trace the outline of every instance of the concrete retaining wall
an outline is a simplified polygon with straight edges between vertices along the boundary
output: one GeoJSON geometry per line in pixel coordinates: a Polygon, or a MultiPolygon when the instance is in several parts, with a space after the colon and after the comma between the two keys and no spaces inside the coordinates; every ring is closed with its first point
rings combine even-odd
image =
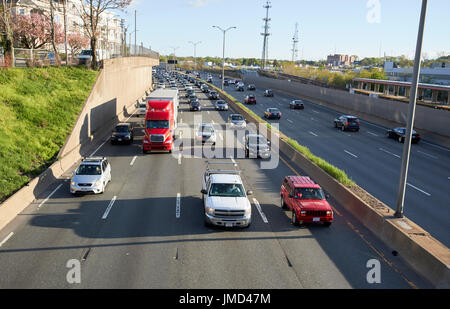
{"type": "Polygon", "coordinates": [[[135,57],[137,58],[119,58],[105,61],[104,68],[100,73],[71,133],[59,154],[58,161],[53,164],[44,172],[0,205],[0,230],[2,229],[35,200],[78,161],[84,156],[88,156],[93,150],[93,145],[99,144],[103,139],[107,138],[115,124],[128,118],[134,107],[134,103],[147,95],[146,91],[152,86],[152,66],[159,64],[159,59],[135,57]]]}
{"type": "MultiPolygon", "coordinates": [[[[287,137],[280,132],[279,151],[288,157],[295,165],[323,187],[341,205],[388,246],[399,253],[413,269],[426,278],[437,288],[450,288],[450,250],[415,223],[406,218],[400,219],[394,218],[394,211],[358,186],[358,190],[377,202],[377,207],[372,207],[353,192],[341,184],[315,164],[287,143],[287,137]]],[[[255,123],[261,122],[225,96],[221,95],[234,111],[241,114],[249,121],[255,123]]],[[[269,141],[273,133],[269,128],[266,136],[269,141]]]]}
{"type": "Polygon", "coordinates": [[[87,142],[92,140],[96,135],[101,135],[105,133],[104,128],[108,128],[118,120],[117,115],[122,114],[126,115],[130,112],[126,109],[134,104],[136,99],[143,95],[146,91],[150,90],[152,83],[152,67],[159,64],[159,59],[143,57],[132,57],[128,58],[120,58],[105,60],[104,67],[98,76],[96,82],[90,95],[86,101],[71,134],[66,141],[65,145],[59,153],[59,157],[63,157],[79,145],[83,145],[87,142]]]}
{"type": "MultiPolygon", "coordinates": [[[[280,80],[254,75],[244,75],[244,81],[247,83],[253,83],[262,88],[278,90],[291,94],[294,96],[303,97],[317,103],[328,106],[344,113],[358,113],[376,117],[397,123],[398,124],[404,126],[408,115],[409,104],[390,100],[379,99],[361,95],[351,94],[345,91],[321,87],[295,82],[289,82],[285,80],[280,80]]],[[[418,105],[416,111],[415,128],[419,130],[423,130],[447,137],[450,137],[450,111],[440,110],[418,105]]]]}

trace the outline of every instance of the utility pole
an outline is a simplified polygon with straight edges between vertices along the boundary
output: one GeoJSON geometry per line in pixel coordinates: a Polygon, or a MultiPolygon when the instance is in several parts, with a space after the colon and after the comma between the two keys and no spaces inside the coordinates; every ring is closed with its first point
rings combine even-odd
{"type": "Polygon", "coordinates": [[[298,27],[298,23],[296,23],[295,26],[295,32],[293,38],[292,58],[292,63],[293,61],[295,65],[296,58],[298,57],[298,48],[299,38],[298,27]]]}
{"type": "Polygon", "coordinates": [[[263,46],[262,57],[261,61],[263,70],[265,69],[268,56],[268,37],[270,36],[269,29],[269,21],[271,20],[269,17],[269,9],[272,7],[270,1],[267,0],[266,4],[264,7],[266,10],[266,18],[262,19],[265,23],[264,28],[264,33],[260,33],[263,37],[263,46]]]}
{"type": "Polygon", "coordinates": [[[137,10],[135,10],[135,54],[136,56],[137,42],[137,10]]]}
{"type": "Polygon", "coordinates": [[[223,32],[223,53],[222,70],[222,85],[221,89],[224,90],[224,85],[225,69],[224,71],[225,63],[225,42],[226,32],[232,29],[237,29],[237,27],[229,27],[229,28],[225,30],[218,26],[213,26],[213,28],[216,28],[223,32]]]}
{"type": "Polygon", "coordinates": [[[64,44],[65,50],[66,66],[70,65],[69,64],[68,54],[67,39],[67,9],[66,11],[67,0],[63,0],[63,4],[64,30],[64,44]]]}
{"type": "Polygon", "coordinates": [[[200,41],[195,43],[191,41],[188,42],[194,46],[194,70],[197,70],[196,55],[196,47],[197,45],[203,43],[200,41]]]}
{"type": "Polygon", "coordinates": [[[403,218],[405,194],[406,190],[409,164],[411,147],[412,133],[414,125],[415,113],[417,96],[418,84],[420,76],[420,69],[422,50],[424,31],[427,7],[427,0],[422,0],[422,5],[416,49],[415,56],[415,60],[412,83],[411,86],[411,93],[409,107],[409,114],[405,137],[402,161],[400,182],[397,200],[397,209],[395,215],[398,218],[403,218]]]}

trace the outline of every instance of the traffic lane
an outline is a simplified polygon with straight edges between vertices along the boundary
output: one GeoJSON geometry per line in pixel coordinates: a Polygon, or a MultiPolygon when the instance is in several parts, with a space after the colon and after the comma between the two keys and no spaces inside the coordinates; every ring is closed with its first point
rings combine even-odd
{"type": "MultiPolygon", "coordinates": [[[[314,239],[317,237],[324,237],[320,240],[327,245],[319,244],[317,251],[313,250],[309,251],[311,260],[318,261],[316,267],[317,271],[316,276],[312,282],[317,282],[319,277],[322,275],[319,286],[329,286],[331,287],[342,286],[341,271],[354,287],[364,287],[366,288],[370,286],[365,280],[367,257],[377,258],[377,254],[367,246],[367,244],[352,230],[347,226],[347,220],[344,225],[338,218],[333,227],[337,227],[339,231],[330,235],[329,230],[319,226],[311,226],[304,230],[310,234],[303,235],[308,244],[292,244],[291,239],[287,236],[285,244],[286,248],[298,248],[299,252],[294,251],[293,258],[288,255],[287,257],[292,265],[292,260],[299,263],[297,264],[300,269],[296,269],[300,278],[311,277],[310,271],[313,269],[309,263],[307,268],[302,268],[305,258],[304,247],[311,248],[311,237],[306,237],[312,235],[314,239]],[[350,252],[354,252],[356,246],[359,252],[366,250],[366,254],[359,256],[354,256],[355,261],[349,264],[361,266],[358,268],[352,267],[343,271],[340,267],[338,272],[336,269],[327,269],[326,258],[323,254],[322,245],[329,249],[329,254],[339,252],[344,254],[332,257],[333,262],[340,259],[343,269],[348,265],[348,258],[345,253],[350,252]],[[329,238],[335,235],[343,236],[338,240],[329,238]],[[344,248],[342,243],[349,244],[349,247],[344,248]],[[353,239],[355,242],[348,242],[348,238],[353,239]],[[328,280],[329,285],[325,282],[328,280]]],[[[292,227],[289,222],[289,214],[281,210],[279,206],[279,187],[284,176],[292,174],[282,162],[276,170],[260,170],[258,160],[237,160],[240,166],[245,170],[244,177],[247,183],[252,184],[252,187],[264,213],[268,219],[273,232],[284,233],[288,230],[295,233],[300,230],[292,227]]],[[[404,279],[397,275],[395,270],[392,269],[386,273],[391,281],[385,286],[396,287],[402,286],[406,288],[411,287],[404,279]]],[[[390,250],[377,241],[377,246],[381,246],[386,253],[390,250]]],[[[286,239],[282,236],[276,235],[278,239],[286,239]]],[[[303,285],[309,287],[307,282],[302,282],[303,285]]]]}
{"type": "Polygon", "coordinates": [[[7,287],[24,287],[39,286],[44,288],[57,287],[66,287],[65,274],[66,263],[71,259],[79,259],[83,254],[88,242],[83,235],[89,235],[94,238],[99,232],[101,218],[117,191],[117,188],[127,180],[125,171],[130,162],[129,158],[123,157],[121,152],[130,147],[117,147],[106,144],[97,152],[101,156],[109,154],[113,172],[113,181],[106,188],[106,192],[101,195],[88,195],[76,197],[72,196],[69,191],[70,182],[64,182],[51,198],[37,210],[26,214],[28,218],[26,224],[14,232],[14,237],[1,247],[0,256],[1,264],[6,270],[1,273],[9,275],[1,277],[7,281],[2,281],[1,285],[7,287]],[[123,177],[114,178],[114,170],[123,177]],[[30,276],[30,268],[37,271],[32,271],[30,276]],[[121,165],[126,167],[121,170],[121,165]]]}
{"type": "MultiPolygon", "coordinates": [[[[391,177],[385,177],[391,170],[396,172],[401,169],[394,160],[383,161],[383,167],[374,169],[375,165],[379,166],[380,155],[384,155],[379,151],[386,148],[385,144],[394,142],[385,137],[376,139],[371,138],[373,146],[367,147],[367,138],[358,133],[343,133],[331,127],[324,129],[319,121],[308,122],[308,116],[302,113],[303,120],[298,120],[294,123],[280,121],[280,129],[288,136],[294,137],[318,155],[344,170],[365,189],[379,198],[388,205],[395,206],[396,193],[391,191],[397,187],[398,182],[391,177]],[[360,168],[357,173],[352,172],[356,169],[352,166],[360,159],[366,163],[365,168],[360,168]],[[384,189],[379,189],[380,175],[383,175],[384,189]],[[370,182],[371,175],[379,175],[378,180],[370,182]],[[352,156],[354,160],[346,160],[345,156],[352,156]]],[[[417,154],[414,150],[411,159],[411,167],[409,175],[409,189],[422,190],[425,195],[413,194],[408,190],[406,201],[414,211],[408,212],[408,217],[421,225],[448,246],[448,235],[445,221],[450,218],[447,206],[443,206],[438,209],[428,209],[425,217],[421,212],[424,202],[429,203],[428,194],[435,196],[435,202],[439,205],[447,205],[448,197],[441,193],[446,192],[447,182],[441,181],[446,179],[446,171],[438,166],[430,165],[430,160],[416,160],[417,154]],[[435,223],[442,222],[445,223],[440,226],[435,223]],[[424,176],[423,169],[428,171],[424,176]],[[432,191],[437,194],[427,193],[432,191]],[[429,179],[424,182],[424,178],[429,179]]],[[[262,112],[265,107],[249,106],[256,112],[262,112]]],[[[401,155],[402,144],[393,143],[393,145],[401,155]]],[[[274,123],[279,121],[268,121],[274,123]]]]}

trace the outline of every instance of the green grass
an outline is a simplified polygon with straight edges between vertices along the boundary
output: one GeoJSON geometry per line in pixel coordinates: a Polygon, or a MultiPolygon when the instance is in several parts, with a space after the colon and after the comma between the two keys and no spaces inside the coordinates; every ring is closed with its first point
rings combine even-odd
{"type": "Polygon", "coordinates": [[[280,132],[274,128],[267,122],[248,108],[245,105],[238,101],[232,96],[211,84],[207,83],[208,85],[224,95],[252,116],[260,123],[266,123],[268,128],[275,131],[280,134],[280,138],[286,142],[327,173],[334,178],[339,182],[344,185],[350,188],[356,185],[347,175],[345,172],[334,166],[323,159],[313,154],[307,146],[300,145],[297,141],[285,136],[280,132]]]}
{"type": "Polygon", "coordinates": [[[26,184],[34,177],[38,175],[54,162],[59,151],[70,133],[84,102],[88,96],[98,73],[84,68],[51,67],[47,68],[0,69],[0,201],[2,201],[26,184]]]}

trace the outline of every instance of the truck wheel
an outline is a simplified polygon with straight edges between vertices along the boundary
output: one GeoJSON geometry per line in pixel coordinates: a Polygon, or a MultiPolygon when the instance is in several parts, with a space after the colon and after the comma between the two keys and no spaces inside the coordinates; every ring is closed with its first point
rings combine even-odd
{"type": "Polygon", "coordinates": [[[288,208],[287,207],[284,201],[283,197],[281,197],[281,201],[280,205],[281,203],[281,208],[284,209],[288,208]]]}
{"type": "Polygon", "coordinates": [[[299,226],[299,225],[296,214],[294,210],[292,210],[292,215],[291,220],[293,225],[295,226],[299,226]]]}

